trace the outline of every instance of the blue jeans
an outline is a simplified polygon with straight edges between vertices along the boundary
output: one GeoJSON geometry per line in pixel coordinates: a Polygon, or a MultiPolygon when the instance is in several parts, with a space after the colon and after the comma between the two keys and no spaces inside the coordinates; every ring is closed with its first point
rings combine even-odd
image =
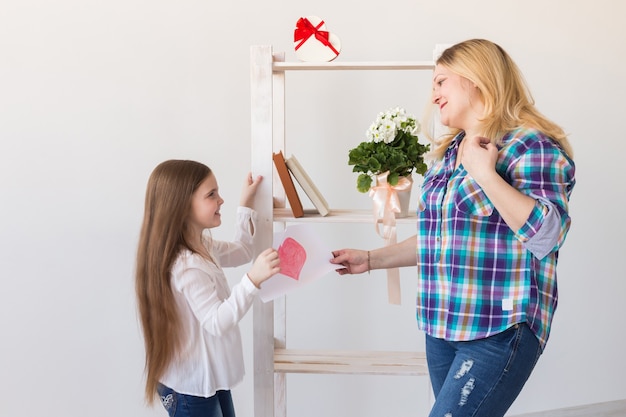
{"type": "Polygon", "coordinates": [[[435,403],[429,415],[431,417],[502,417],[516,398],[530,375],[542,351],[537,339],[527,325],[520,323],[499,334],[487,338],[471,341],[453,342],[426,336],[426,354],[431,382],[435,397],[435,403]]]}
{"type": "Polygon", "coordinates": [[[181,394],[159,383],[158,390],[160,398],[162,404],[168,413],[169,417],[235,417],[234,407],[230,390],[223,390],[217,391],[215,395],[207,398],[181,394]]]}

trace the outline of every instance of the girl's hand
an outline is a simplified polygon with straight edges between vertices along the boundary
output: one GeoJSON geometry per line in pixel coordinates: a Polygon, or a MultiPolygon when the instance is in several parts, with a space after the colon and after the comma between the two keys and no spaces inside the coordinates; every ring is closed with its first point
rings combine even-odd
{"type": "Polygon", "coordinates": [[[260,284],[268,279],[280,271],[280,261],[277,250],[269,248],[260,253],[247,275],[252,282],[256,287],[260,287],[260,284]]]}
{"type": "Polygon", "coordinates": [[[369,271],[367,251],[351,249],[341,249],[343,250],[332,251],[334,258],[330,260],[331,263],[343,266],[343,267],[336,270],[340,275],[351,274],[357,274],[369,271]]]}
{"type": "Polygon", "coordinates": [[[253,178],[251,171],[247,176],[242,190],[240,201],[240,206],[248,207],[249,208],[253,208],[253,204],[257,189],[262,179],[260,175],[253,178]]]}

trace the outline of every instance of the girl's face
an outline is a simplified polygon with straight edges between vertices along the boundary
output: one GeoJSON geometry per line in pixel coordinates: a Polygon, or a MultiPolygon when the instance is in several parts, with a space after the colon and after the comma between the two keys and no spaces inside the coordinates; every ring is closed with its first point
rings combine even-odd
{"type": "Polygon", "coordinates": [[[454,73],[444,66],[437,65],[434,72],[433,85],[432,102],[438,106],[442,124],[451,128],[457,128],[466,131],[477,123],[482,114],[483,104],[480,98],[477,87],[468,79],[454,73]]]}
{"type": "Polygon", "coordinates": [[[221,223],[221,219],[220,208],[224,201],[219,194],[217,181],[212,172],[200,185],[192,195],[191,210],[189,217],[189,226],[198,231],[209,228],[218,227],[221,223]]]}

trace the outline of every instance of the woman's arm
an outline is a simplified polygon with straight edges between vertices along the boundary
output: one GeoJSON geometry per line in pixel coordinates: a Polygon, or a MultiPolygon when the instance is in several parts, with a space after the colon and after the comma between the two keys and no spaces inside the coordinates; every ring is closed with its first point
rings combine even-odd
{"type": "Polygon", "coordinates": [[[344,249],[333,251],[334,258],[330,260],[331,263],[343,266],[336,271],[341,275],[350,274],[357,274],[369,271],[375,269],[384,269],[408,266],[415,266],[417,262],[416,249],[417,239],[415,235],[403,241],[392,245],[368,251],[364,250],[350,249],[344,249]]]}
{"type": "Polygon", "coordinates": [[[495,170],[495,164],[498,158],[498,151],[496,146],[477,137],[469,139],[463,154],[463,164],[470,175],[475,179],[492,203],[504,221],[533,254],[540,259],[560,247],[564,240],[570,225],[570,219],[568,213],[568,200],[575,183],[575,168],[573,162],[564,155],[549,139],[530,134],[517,141],[514,146],[521,147],[521,153],[514,147],[508,150],[510,155],[521,155],[507,164],[507,182],[495,170]]]}
{"type": "Polygon", "coordinates": [[[524,225],[535,205],[535,200],[521,192],[506,182],[497,172],[495,167],[498,156],[497,146],[483,138],[476,136],[466,138],[462,158],[463,166],[479,185],[492,203],[502,218],[512,231],[516,232],[524,225]]]}

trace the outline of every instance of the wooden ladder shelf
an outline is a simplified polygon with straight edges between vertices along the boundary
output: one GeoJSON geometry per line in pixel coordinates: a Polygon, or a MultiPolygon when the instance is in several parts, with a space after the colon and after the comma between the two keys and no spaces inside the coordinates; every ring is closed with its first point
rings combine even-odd
{"type": "MultiPolygon", "coordinates": [[[[366,62],[292,63],[284,62],[284,53],[273,53],[271,46],[252,46],[251,51],[251,109],[252,171],[272,180],[261,183],[257,196],[258,230],[260,237],[257,250],[272,246],[273,225],[277,223],[312,222],[372,223],[372,214],[357,210],[342,210],[332,209],[327,217],[308,215],[296,219],[292,217],[289,209],[285,209],[285,196],[280,181],[274,175],[272,153],[285,149],[285,71],[369,70],[432,70],[435,64],[430,61],[404,62],[366,62]]],[[[285,375],[289,373],[322,374],[417,375],[427,375],[427,367],[424,352],[355,351],[286,349],[286,303],[283,297],[272,302],[264,303],[259,300],[255,301],[253,318],[254,346],[254,412],[256,417],[286,417],[285,392],[286,388],[285,375]]],[[[415,216],[405,219],[399,219],[399,223],[415,223],[415,216]]]]}

